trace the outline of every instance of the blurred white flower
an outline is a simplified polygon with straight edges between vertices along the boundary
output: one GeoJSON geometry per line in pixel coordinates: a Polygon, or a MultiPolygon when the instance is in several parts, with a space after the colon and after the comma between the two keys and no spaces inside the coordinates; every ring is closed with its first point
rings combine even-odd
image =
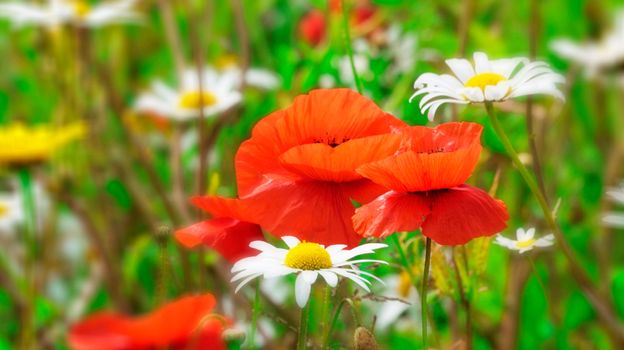
{"type": "Polygon", "coordinates": [[[355,264],[366,262],[385,263],[384,261],[367,259],[349,260],[357,256],[372,253],[377,249],[384,248],[385,244],[376,243],[364,244],[352,249],[345,249],[346,245],[339,244],[325,247],[316,243],[302,242],[295,237],[285,236],[281,239],[286,243],[289,249],[278,248],[264,241],[255,241],[250,243],[250,247],[261,251],[257,256],[249,257],[239,260],[232,268],[233,277],[232,282],[241,281],[237,288],[236,292],[250,281],[258,277],[266,279],[274,278],[291,274],[296,274],[295,297],[298,306],[302,308],[306,305],[312,286],[320,274],[330,288],[336,287],[339,276],[347,278],[354,282],[367,291],[370,291],[368,286],[371,282],[361,276],[368,276],[383,283],[379,278],[367,272],[354,268],[355,264]]]}
{"type": "Polygon", "coordinates": [[[23,203],[21,199],[21,195],[17,192],[1,193],[0,196],[0,232],[7,233],[11,232],[16,229],[16,227],[22,224],[24,220],[24,216],[23,203]]]}
{"type": "Polygon", "coordinates": [[[525,58],[516,58],[489,60],[486,54],[478,51],[474,55],[474,66],[466,59],[449,59],[445,61],[455,75],[443,74],[425,73],[419,76],[413,85],[417,91],[411,96],[410,101],[420,95],[424,95],[419,104],[422,113],[428,112],[428,118],[432,121],[438,108],[443,104],[448,103],[465,104],[492,101],[501,101],[516,97],[539,94],[547,94],[563,100],[565,98],[556,85],[564,82],[564,77],[552,71],[547,63],[538,61],[532,62],[525,58]]]}
{"type": "Polygon", "coordinates": [[[393,62],[386,73],[387,78],[393,78],[403,73],[409,72],[415,67],[417,59],[417,47],[418,41],[416,35],[409,33],[403,33],[399,25],[392,25],[386,32],[388,43],[388,52],[393,62]]]}
{"type": "Polygon", "coordinates": [[[614,28],[603,36],[600,41],[592,41],[584,43],[580,43],[567,39],[562,39],[554,40],[551,44],[552,50],[561,57],[577,64],[584,68],[585,72],[589,78],[595,78],[601,73],[618,66],[624,62],[624,10],[620,10],[616,15],[614,28]]]}
{"type": "Polygon", "coordinates": [[[183,74],[180,88],[176,89],[170,87],[160,80],[154,82],[150,91],[140,96],[135,103],[135,109],[142,113],[152,113],[178,121],[187,121],[199,117],[201,108],[205,116],[210,117],[225,111],[239,103],[243,95],[237,90],[239,83],[235,74],[219,72],[212,67],[206,66],[202,71],[202,87],[201,92],[197,69],[187,69],[183,74]]]}
{"type": "MultiPolygon", "coordinates": [[[[340,81],[346,85],[351,87],[355,87],[355,81],[352,68],[351,63],[349,56],[342,56],[338,61],[338,70],[340,81]]],[[[368,57],[362,54],[353,54],[353,60],[356,72],[360,78],[369,74],[370,74],[369,60],[368,57]]]]}
{"type": "Polygon", "coordinates": [[[376,329],[383,331],[397,322],[405,311],[409,311],[414,313],[415,319],[420,322],[420,303],[415,303],[411,304],[410,301],[419,300],[419,294],[417,290],[413,285],[407,272],[403,271],[398,275],[394,275],[384,279],[386,286],[383,296],[393,300],[386,300],[382,302],[381,306],[377,312],[376,329]]]}
{"type": "MultiPolygon", "coordinates": [[[[624,212],[619,213],[615,212],[607,212],[602,218],[602,222],[607,226],[618,228],[624,228],[624,212]]],[[[618,188],[612,188],[607,191],[607,195],[615,202],[621,205],[624,205],[624,182],[622,182],[618,188]]]]}
{"type": "Polygon", "coordinates": [[[539,238],[534,238],[536,232],[535,228],[530,228],[526,231],[523,227],[516,230],[516,240],[509,239],[501,235],[497,235],[494,243],[512,250],[516,250],[521,254],[537,247],[548,247],[554,244],[554,234],[548,234],[539,238]]]}
{"type": "Polygon", "coordinates": [[[73,23],[81,26],[92,27],[98,27],[109,24],[120,23],[130,23],[137,22],[141,19],[141,15],[131,10],[137,0],[121,0],[113,2],[106,2],[93,6],[88,2],[84,0],[50,0],[44,5],[30,3],[12,2],[0,3],[0,17],[8,18],[15,26],[20,27],[28,25],[37,25],[45,27],[52,27],[67,23],[73,23]]]}
{"type": "MultiPolygon", "coordinates": [[[[280,84],[280,79],[275,73],[267,69],[249,67],[245,70],[244,79],[246,85],[267,90],[272,90],[277,88],[280,84]]],[[[231,74],[238,83],[239,86],[242,82],[243,76],[243,72],[238,59],[235,55],[226,54],[218,58],[215,63],[215,68],[224,74],[231,74]]]]}

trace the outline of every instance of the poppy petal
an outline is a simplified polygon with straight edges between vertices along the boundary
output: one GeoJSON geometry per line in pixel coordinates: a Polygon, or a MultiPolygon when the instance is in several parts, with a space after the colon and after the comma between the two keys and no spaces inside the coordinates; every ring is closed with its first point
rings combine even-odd
{"type": "Polygon", "coordinates": [[[185,349],[190,344],[202,344],[212,349],[225,349],[225,345],[220,336],[227,320],[210,320],[206,321],[216,304],[214,296],[210,294],[195,296],[187,296],[165,305],[151,313],[137,318],[107,312],[96,314],[72,326],[68,335],[68,343],[73,350],[117,350],[162,348],[185,349]]]}
{"type": "Polygon", "coordinates": [[[421,225],[430,211],[430,200],[423,194],[412,194],[401,192],[389,191],[367,204],[357,209],[353,218],[353,224],[357,233],[364,236],[384,237],[395,232],[406,231],[412,231],[418,229],[421,225]]]}
{"type": "Polygon", "coordinates": [[[363,176],[381,185],[396,191],[409,192],[429,191],[438,189],[449,188],[461,185],[470,177],[478,161],[482,147],[479,140],[482,127],[473,123],[446,123],[435,128],[417,127],[410,127],[400,130],[405,138],[401,153],[382,160],[366,164],[358,168],[357,172],[363,176]]]}
{"type": "Polygon", "coordinates": [[[290,107],[273,113],[259,121],[253,129],[251,138],[241,144],[236,156],[237,183],[240,195],[244,197],[265,181],[265,175],[270,173],[286,177],[291,176],[298,177],[289,170],[283,167],[279,160],[281,155],[296,146],[319,143],[335,146],[363,137],[386,134],[406,126],[404,122],[380,109],[374,102],[350,89],[319,89],[296,98],[290,107]]]}
{"type": "Polygon", "coordinates": [[[493,235],[502,231],[506,228],[509,217],[505,204],[501,201],[491,197],[488,193],[478,188],[466,185],[462,185],[445,191],[438,191],[433,194],[431,211],[422,226],[422,233],[442,245],[457,245],[464,244],[476,237],[493,235]]]}
{"type": "Polygon", "coordinates": [[[327,245],[338,244],[357,245],[361,239],[354,231],[351,222],[354,209],[350,199],[350,189],[341,184],[316,181],[301,181],[297,182],[283,181],[274,181],[260,190],[241,199],[246,203],[256,222],[268,231],[278,236],[293,235],[300,239],[327,245]]]}
{"type": "Polygon", "coordinates": [[[280,162],[287,169],[308,178],[325,181],[346,182],[361,179],[361,175],[354,170],[364,164],[385,158],[395,153],[399,148],[401,141],[401,136],[397,134],[384,134],[350,140],[334,147],[323,143],[306,144],[291,148],[280,156],[280,162]]]}
{"type": "Polygon", "coordinates": [[[175,238],[183,245],[188,248],[203,244],[219,252],[224,258],[233,263],[244,257],[255,255],[255,251],[248,246],[252,241],[265,240],[259,225],[231,218],[217,218],[200,222],[179,230],[175,231],[175,238]]]}

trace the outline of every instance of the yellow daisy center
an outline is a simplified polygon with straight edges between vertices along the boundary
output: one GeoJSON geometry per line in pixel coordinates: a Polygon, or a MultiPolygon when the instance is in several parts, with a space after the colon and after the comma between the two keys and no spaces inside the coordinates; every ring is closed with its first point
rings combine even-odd
{"type": "Polygon", "coordinates": [[[332,262],[329,253],[322,247],[319,244],[306,242],[303,242],[290,249],[287,254],[284,262],[286,266],[297,269],[306,270],[318,270],[332,267],[332,262]]]}
{"type": "Polygon", "coordinates": [[[87,1],[81,0],[76,0],[71,3],[75,12],[79,17],[83,17],[87,15],[90,11],[91,7],[87,1]]]}
{"type": "Polygon", "coordinates": [[[194,109],[211,106],[217,103],[217,99],[215,95],[209,92],[203,91],[204,92],[194,91],[184,93],[180,98],[179,103],[180,108],[190,109],[194,109]]]}
{"type": "Polygon", "coordinates": [[[516,242],[515,246],[519,249],[527,248],[532,247],[536,240],[534,239],[527,239],[529,240],[520,241],[516,242]]]}
{"type": "Polygon", "coordinates": [[[486,86],[494,86],[502,81],[507,80],[504,76],[496,73],[482,73],[474,76],[469,79],[465,84],[466,87],[477,87],[484,91],[486,86]]]}
{"type": "Polygon", "coordinates": [[[9,211],[9,206],[3,203],[0,203],[0,217],[3,217],[7,215],[9,211]]]}

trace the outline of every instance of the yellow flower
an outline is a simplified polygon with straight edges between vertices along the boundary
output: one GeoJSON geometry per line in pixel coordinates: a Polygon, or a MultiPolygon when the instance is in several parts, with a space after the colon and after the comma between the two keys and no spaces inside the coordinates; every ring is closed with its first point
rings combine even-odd
{"type": "Polygon", "coordinates": [[[73,123],[63,127],[43,126],[26,126],[20,123],[12,123],[12,124],[0,127],[0,164],[6,165],[25,164],[43,161],[51,157],[54,152],[68,143],[83,136],[85,129],[83,123],[73,123]]]}

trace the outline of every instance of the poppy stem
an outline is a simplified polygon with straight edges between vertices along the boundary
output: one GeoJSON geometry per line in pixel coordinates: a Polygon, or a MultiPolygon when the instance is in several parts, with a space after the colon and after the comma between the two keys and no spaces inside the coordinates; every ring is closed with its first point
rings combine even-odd
{"type": "Polygon", "coordinates": [[[431,239],[427,237],[426,239],[425,256],[424,268],[420,293],[421,301],[421,307],[422,329],[422,335],[423,349],[427,349],[427,321],[428,317],[427,308],[427,285],[429,274],[431,258],[431,247],[432,243],[431,239]]]}
{"type": "Polygon", "coordinates": [[[252,316],[249,333],[249,341],[248,339],[247,349],[255,349],[255,340],[256,326],[258,321],[258,317],[260,313],[260,280],[256,280],[255,291],[253,305],[252,316]]]}
{"type": "Polygon", "coordinates": [[[307,332],[309,316],[310,308],[310,302],[308,299],[308,302],[301,311],[301,316],[299,326],[297,345],[297,350],[305,350],[307,341],[307,332]]]}
{"type": "Polygon", "coordinates": [[[341,0],[341,4],[343,15],[343,26],[345,38],[345,45],[350,64],[353,77],[358,93],[363,94],[363,86],[357,72],[354,60],[350,32],[349,15],[349,11],[347,8],[345,0],[341,0]]]}
{"type": "Polygon", "coordinates": [[[558,245],[569,263],[572,274],[572,276],[581,288],[586,296],[602,319],[603,323],[608,329],[612,336],[620,342],[624,343],[624,329],[614,313],[614,309],[609,301],[609,297],[598,291],[593,282],[587,273],[581,266],[573,250],[568,244],[555,219],[552,211],[547,202],[544,194],[540,189],[536,181],[522,162],[498,120],[496,113],[491,102],[485,102],[485,107],[491,124],[504,147],[514,166],[515,166],[539,204],[544,214],[545,221],[554,234],[558,245]]]}

